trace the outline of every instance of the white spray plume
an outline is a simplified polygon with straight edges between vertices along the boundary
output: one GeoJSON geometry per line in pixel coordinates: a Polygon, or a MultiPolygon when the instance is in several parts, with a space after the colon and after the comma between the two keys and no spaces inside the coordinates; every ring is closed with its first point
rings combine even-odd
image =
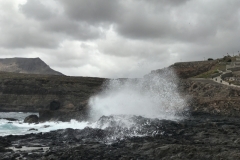
{"type": "Polygon", "coordinates": [[[179,95],[177,87],[178,79],[173,70],[168,69],[164,69],[159,73],[152,73],[148,76],[141,79],[124,79],[110,80],[105,86],[104,91],[90,98],[89,104],[91,108],[90,114],[92,119],[95,120],[99,119],[101,116],[118,115],[139,115],[148,118],[157,118],[161,119],[176,120],[182,117],[177,116],[186,109],[186,100],[179,95]]]}

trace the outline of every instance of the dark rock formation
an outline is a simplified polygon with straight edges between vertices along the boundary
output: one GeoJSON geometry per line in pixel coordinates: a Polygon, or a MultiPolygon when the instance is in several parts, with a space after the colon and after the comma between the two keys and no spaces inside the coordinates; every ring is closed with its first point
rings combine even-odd
{"type": "Polygon", "coordinates": [[[63,74],[52,69],[44,62],[39,58],[7,58],[5,59],[0,59],[0,71],[7,72],[23,73],[34,74],[39,74],[56,75],[63,75],[63,74]]]}
{"type": "Polygon", "coordinates": [[[0,118],[0,119],[4,119],[10,121],[18,121],[18,119],[12,118],[0,118]]]}
{"type": "Polygon", "coordinates": [[[30,115],[28,116],[24,119],[24,123],[38,123],[39,121],[39,117],[36,115],[30,115]]]}
{"type": "MultiPolygon", "coordinates": [[[[12,136],[0,137],[0,142],[7,142],[7,146],[35,147],[35,149],[22,151],[6,151],[7,147],[3,147],[4,150],[0,154],[1,159],[54,159],[67,159],[71,160],[80,159],[161,159],[165,160],[174,159],[184,159],[188,160],[197,159],[240,159],[239,149],[240,145],[239,132],[240,134],[240,122],[239,118],[232,118],[221,116],[211,116],[202,114],[190,117],[184,120],[178,122],[163,120],[151,120],[151,124],[145,126],[147,130],[152,130],[153,126],[156,133],[152,135],[148,135],[139,137],[134,137],[128,136],[121,139],[116,139],[110,143],[105,143],[107,139],[112,137],[114,133],[112,131],[120,128],[108,128],[104,130],[98,129],[86,128],[82,130],[72,129],[59,130],[46,133],[31,134],[19,136],[12,136]]],[[[150,119],[140,118],[139,121],[148,122],[150,119]]]]}
{"type": "MultiPolygon", "coordinates": [[[[87,102],[90,97],[98,92],[102,90],[102,84],[107,80],[103,78],[79,77],[60,76],[42,75],[25,74],[13,73],[6,73],[0,72],[0,111],[11,112],[41,112],[40,116],[40,119],[48,120],[52,119],[57,120],[62,116],[67,117],[67,119],[76,117],[77,118],[85,112],[87,108],[87,102]],[[48,113],[49,113],[56,117],[49,116],[48,113]],[[46,117],[42,117],[43,114],[46,117]]],[[[62,117],[61,120],[65,120],[62,117]]]]}
{"type": "Polygon", "coordinates": [[[8,151],[6,147],[9,147],[11,144],[11,142],[5,138],[1,137],[0,138],[0,153],[3,152],[4,152],[8,151]]]}

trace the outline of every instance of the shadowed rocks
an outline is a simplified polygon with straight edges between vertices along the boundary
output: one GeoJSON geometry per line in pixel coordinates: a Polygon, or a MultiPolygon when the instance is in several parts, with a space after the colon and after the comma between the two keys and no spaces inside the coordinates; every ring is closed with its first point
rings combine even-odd
{"type": "MultiPolygon", "coordinates": [[[[138,122],[135,124],[141,123],[148,124],[144,126],[144,130],[149,131],[154,129],[156,134],[147,134],[139,137],[126,135],[127,136],[117,139],[111,139],[116,132],[112,130],[120,130],[119,126],[115,123],[110,127],[103,130],[101,129],[86,128],[81,130],[75,129],[68,129],[53,131],[46,133],[31,134],[19,136],[10,136],[0,137],[0,142],[7,142],[5,146],[13,146],[32,147],[36,146],[44,148],[47,147],[51,147],[46,151],[37,149],[33,150],[18,151],[16,150],[11,152],[3,151],[0,156],[7,159],[12,159],[20,157],[27,159],[95,159],[162,159],[166,160],[171,159],[184,159],[188,160],[197,159],[239,159],[240,157],[239,151],[240,145],[239,137],[240,129],[240,122],[239,118],[231,118],[222,116],[202,115],[191,116],[184,120],[178,122],[166,120],[149,119],[137,116],[133,118],[138,122]]],[[[113,117],[102,117],[101,122],[113,121],[113,117]]]]}
{"type": "Polygon", "coordinates": [[[30,115],[28,116],[24,119],[24,123],[38,123],[39,121],[39,117],[36,115],[30,115]]]}

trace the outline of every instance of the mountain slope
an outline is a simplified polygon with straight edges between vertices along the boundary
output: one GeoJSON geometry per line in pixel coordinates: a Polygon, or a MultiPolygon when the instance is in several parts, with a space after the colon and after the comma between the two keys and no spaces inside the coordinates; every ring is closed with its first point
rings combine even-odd
{"type": "Polygon", "coordinates": [[[63,75],[63,74],[52,69],[44,62],[39,58],[7,58],[5,59],[0,59],[0,71],[7,72],[23,73],[34,74],[39,74],[56,75],[63,75]]]}

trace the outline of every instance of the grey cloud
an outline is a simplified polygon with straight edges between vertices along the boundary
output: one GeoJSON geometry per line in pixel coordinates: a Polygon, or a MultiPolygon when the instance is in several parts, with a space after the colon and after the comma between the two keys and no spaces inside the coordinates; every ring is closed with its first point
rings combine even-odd
{"type": "Polygon", "coordinates": [[[46,6],[41,3],[41,1],[37,0],[28,0],[26,4],[20,6],[21,10],[25,15],[29,17],[38,19],[43,20],[51,18],[53,15],[53,14],[50,10],[50,9],[46,7],[46,6]]]}
{"type": "Polygon", "coordinates": [[[76,21],[69,20],[68,18],[63,15],[61,16],[59,16],[53,19],[51,19],[42,23],[43,30],[60,34],[64,34],[69,37],[71,37],[74,39],[82,40],[95,39],[100,37],[101,35],[101,33],[98,28],[90,25],[86,23],[80,23],[76,21]]]}
{"type": "Polygon", "coordinates": [[[148,17],[148,15],[145,15],[141,13],[136,13],[138,14],[130,15],[126,15],[127,17],[121,23],[117,24],[116,29],[120,34],[126,37],[136,39],[140,39],[159,38],[165,38],[169,36],[169,33],[173,33],[172,34],[175,32],[169,21],[170,20],[165,19],[168,17],[158,16],[160,17],[148,17]]]}
{"type": "Polygon", "coordinates": [[[119,2],[121,1],[113,0],[71,0],[65,1],[67,0],[61,0],[61,1],[64,6],[66,14],[70,16],[71,18],[86,22],[93,23],[112,22],[114,22],[117,17],[120,16],[121,10],[119,9],[120,5],[119,2]]]}
{"type": "MultiPolygon", "coordinates": [[[[100,37],[102,33],[100,31],[97,26],[93,26],[83,21],[80,22],[75,20],[71,19],[63,13],[58,9],[54,9],[50,7],[52,6],[47,6],[46,2],[44,0],[45,3],[41,3],[41,1],[36,0],[28,0],[26,4],[20,6],[21,11],[23,12],[26,17],[29,17],[34,19],[38,21],[39,25],[42,30],[42,32],[47,32],[55,34],[59,34],[59,36],[66,37],[72,39],[82,40],[95,39],[100,37]]],[[[75,9],[71,9],[72,12],[75,9]]],[[[67,2],[69,1],[65,1],[63,2],[67,2]]],[[[87,2],[89,1],[85,1],[83,2],[87,2]]],[[[79,7],[77,10],[78,11],[79,7]]]]}
{"type": "MultiPolygon", "coordinates": [[[[176,6],[160,5],[162,2],[168,3],[165,1],[160,1],[158,2],[154,1],[157,5],[153,3],[149,5],[152,1],[149,2],[145,1],[140,1],[143,3],[138,7],[131,7],[127,13],[131,13],[130,16],[127,14],[123,15],[123,18],[116,24],[116,28],[119,33],[123,36],[127,38],[138,39],[170,39],[174,41],[199,42],[203,41],[207,37],[215,37],[218,32],[222,30],[231,30],[237,26],[239,21],[238,14],[238,10],[239,2],[234,0],[231,4],[227,1],[222,2],[222,4],[218,6],[217,3],[199,3],[198,5],[196,1],[189,1],[186,3],[184,3],[188,1],[182,1],[181,5],[176,6]],[[227,10],[232,12],[223,12],[227,10]]],[[[137,1],[132,1],[133,5],[131,6],[136,6],[140,3],[137,1]]],[[[168,1],[173,3],[174,1],[168,1]]]]}
{"type": "Polygon", "coordinates": [[[56,40],[56,39],[46,35],[35,33],[29,33],[28,31],[24,31],[22,30],[19,32],[13,31],[8,33],[14,34],[16,35],[11,36],[3,36],[1,37],[5,38],[0,40],[0,44],[2,47],[11,48],[25,48],[29,47],[44,48],[54,48],[58,46],[58,40],[56,40]]]}

